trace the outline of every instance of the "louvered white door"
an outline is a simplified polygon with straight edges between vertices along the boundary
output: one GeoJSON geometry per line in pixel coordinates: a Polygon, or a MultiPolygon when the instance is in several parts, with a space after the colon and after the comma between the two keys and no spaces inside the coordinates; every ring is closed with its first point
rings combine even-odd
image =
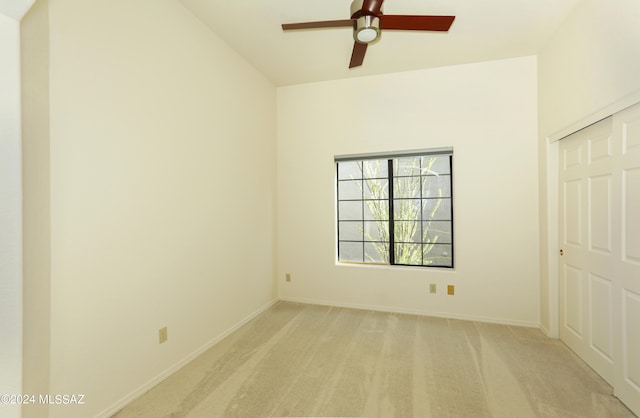
{"type": "Polygon", "coordinates": [[[640,103],[562,140],[560,146],[560,242],[563,253],[560,257],[560,338],[606,380],[614,387],[614,392],[636,415],[640,415],[640,103]]]}
{"type": "Polygon", "coordinates": [[[614,296],[616,300],[614,316],[617,320],[614,326],[616,361],[614,387],[615,393],[635,414],[640,416],[640,103],[613,116],[614,138],[619,139],[620,152],[615,163],[619,170],[619,193],[621,202],[619,223],[621,232],[620,237],[615,290],[614,296]]]}
{"type": "Polygon", "coordinates": [[[560,270],[560,338],[606,380],[613,385],[614,374],[613,324],[614,287],[615,229],[614,214],[616,210],[613,193],[614,181],[612,172],[613,156],[612,119],[608,118],[562,140],[560,146],[560,241],[561,245],[560,270]]]}

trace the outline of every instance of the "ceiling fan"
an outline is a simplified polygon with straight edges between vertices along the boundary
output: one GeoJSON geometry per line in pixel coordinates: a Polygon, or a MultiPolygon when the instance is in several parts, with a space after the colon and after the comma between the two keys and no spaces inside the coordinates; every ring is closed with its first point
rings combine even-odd
{"type": "Polygon", "coordinates": [[[362,65],[368,44],[379,39],[382,30],[448,31],[456,16],[402,15],[384,15],[382,11],[382,4],[384,0],[353,0],[351,7],[351,19],[306,22],[281,24],[284,31],[292,30],[343,27],[353,27],[354,45],[349,68],[357,67],[362,65]]]}

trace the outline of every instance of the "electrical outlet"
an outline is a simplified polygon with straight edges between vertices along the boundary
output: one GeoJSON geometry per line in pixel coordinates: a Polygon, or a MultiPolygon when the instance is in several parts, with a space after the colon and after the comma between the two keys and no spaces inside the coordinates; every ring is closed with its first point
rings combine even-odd
{"type": "Polygon", "coordinates": [[[447,294],[449,295],[453,295],[455,294],[454,285],[448,285],[447,290],[447,294]]]}
{"type": "Polygon", "coordinates": [[[431,294],[435,294],[437,292],[436,288],[436,284],[435,283],[431,283],[429,287],[429,290],[431,294]]]}
{"type": "Polygon", "coordinates": [[[160,329],[159,330],[159,343],[161,344],[167,341],[168,339],[168,333],[167,328],[166,326],[160,329]]]}
{"type": "Polygon", "coordinates": [[[286,282],[291,282],[291,275],[290,273],[286,273],[285,280],[286,278],[286,282]]]}

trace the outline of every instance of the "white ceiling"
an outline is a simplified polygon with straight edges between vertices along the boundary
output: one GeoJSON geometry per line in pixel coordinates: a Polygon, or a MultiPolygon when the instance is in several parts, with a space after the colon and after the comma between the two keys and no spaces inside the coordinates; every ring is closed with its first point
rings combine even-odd
{"type": "Polygon", "coordinates": [[[277,85],[284,85],[427,68],[537,54],[561,23],[582,0],[385,0],[384,14],[455,15],[456,19],[448,33],[403,31],[384,31],[380,40],[369,47],[362,67],[349,69],[348,65],[353,45],[352,28],[340,28],[282,32],[281,23],[324,20],[349,19],[350,0],[179,0],[234,49],[277,85]]]}

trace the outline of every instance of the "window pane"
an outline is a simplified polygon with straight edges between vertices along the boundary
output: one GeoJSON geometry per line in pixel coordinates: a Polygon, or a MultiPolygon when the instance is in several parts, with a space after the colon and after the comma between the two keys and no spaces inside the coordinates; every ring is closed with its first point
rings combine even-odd
{"type": "Polygon", "coordinates": [[[363,262],[363,243],[343,242],[339,242],[339,260],[342,261],[363,262]]]}
{"type": "Polygon", "coordinates": [[[416,265],[422,265],[422,256],[421,252],[422,244],[395,244],[395,264],[416,265]]]}
{"type": "Polygon", "coordinates": [[[362,178],[362,161],[348,161],[346,162],[341,162],[337,163],[338,167],[338,179],[341,180],[358,179],[362,178]]]}
{"type": "Polygon", "coordinates": [[[367,241],[389,241],[388,228],[388,221],[364,221],[364,239],[367,241]]]}
{"type": "Polygon", "coordinates": [[[338,223],[338,249],[340,261],[372,263],[389,263],[392,257],[395,264],[422,266],[440,266],[452,267],[453,235],[452,214],[451,155],[424,155],[420,156],[401,156],[389,159],[383,158],[336,162],[338,181],[337,187],[338,223]],[[390,222],[394,222],[394,234],[390,237],[390,222]],[[393,214],[390,213],[389,198],[393,199],[393,214]],[[390,163],[394,173],[389,173],[390,163]],[[390,182],[392,174],[393,188],[390,182]]]}
{"type": "Polygon", "coordinates": [[[362,220],[362,201],[340,201],[338,205],[339,212],[338,214],[340,220],[362,220]]]}
{"type": "Polygon", "coordinates": [[[340,200],[362,199],[362,180],[345,180],[338,182],[338,196],[340,200]]]}
{"type": "Polygon", "coordinates": [[[339,241],[363,241],[363,227],[361,221],[348,221],[346,222],[339,222],[339,241]]]}
{"type": "Polygon", "coordinates": [[[422,177],[422,198],[447,197],[451,197],[451,185],[450,176],[446,175],[447,176],[428,176],[422,177]]]}
{"type": "Polygon", "coordinates": [[[421,157],[405,157],[403,158],[398,158],[393,160],[394,168],[394,176],[403,176],[420,175],[421,171],[420,162],[421,164],[421,157]]]}
{"type": "Polygon", "coordinates": [[[394,235],[396,243],[417,243],[421,242],[420,222],[416,221],[394,221],[394,235]]]}
{"type": "Polygon", "coordinates": [[[427,243],[445,243],[452,244],[451,221],[429,221],[427,222],[423,222],[423,237],[422,242],[427,243]]]}
{"type": "Polygon", "coordinates": [[[423,220],[451,220],[451,198],[444,198],[442,199],[427,199],[423,200],[423,220]]]}
{"type": "Polygon", "coordinates": [[[420,198],[420,176],[415,176],[411,177],[394,177],[394,188],[393,192],[395,198],[420,198]]]}
{"type": "Polygon", "coordinates": [[[388,199],[388,179],[365,179],[364,182],[364,198],[369,199],[388,199]]]}
{"type": "Polygon", "coordinates": [[[389,209],[388,200],[365,200],[364,203],[364,220],[388,220],[389,209]]]}
{"type": "Polygon", "coordinates": [[[388,241],[384,243],[364,243],[365,258],[365,262],[385,263],[389,264],[389,246],[388,241]]]}
{"type": "Polygon", "coordinates": [[[422,175],[450,174],[450,158],[447,154],[442,156],[428,156],[422,157],[422,175]]]}
{"type": "Polygon", "coordinates": [[[420,220],[420,214],[421,200],[417,199],[394,199],[394,220],[420,220]]]}
{"type": "Polygon", "coordinates": [[[452,246],[449,244],[424,244],[424,265],[438,266],[447,267],[452,267],[452,246]]]}
{"type": "Polygon", "coordinates": [[[361,163],[363,163],[364,177],[372,179],[370,178],[386,179],[388,176],[388,159],[383,159],[381,160],[366,160],[361,163]]]}

